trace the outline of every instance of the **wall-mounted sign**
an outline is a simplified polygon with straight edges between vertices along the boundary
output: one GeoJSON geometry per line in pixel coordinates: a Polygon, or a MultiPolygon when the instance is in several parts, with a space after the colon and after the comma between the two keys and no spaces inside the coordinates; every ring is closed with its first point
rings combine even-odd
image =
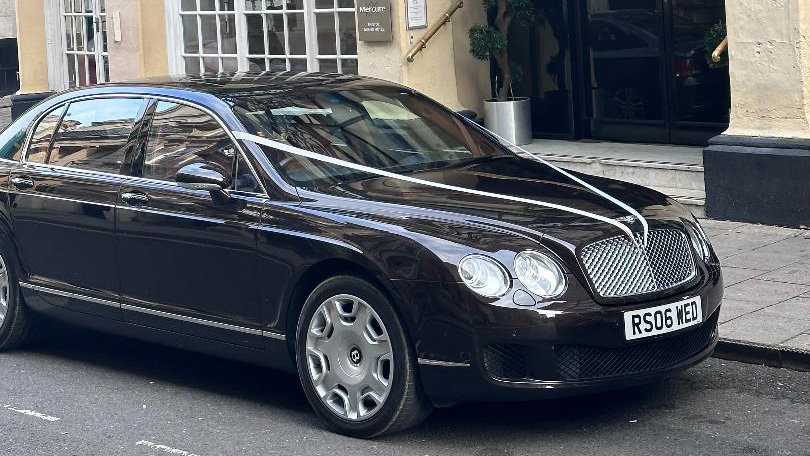
{"type": "Polygon", "coordinates": [[[358,39],[361,41],[392,41],[392,35],[391,27],[392,21],[390,0],[358,0],[356,4],[357,11],[358,31],[358,39]]]}
{"type": "Polygon", "coordinates": [[[407,28],[412,29],[427,28],[427,9],[426,0],[405,0],[406,6],[407,28]]]}

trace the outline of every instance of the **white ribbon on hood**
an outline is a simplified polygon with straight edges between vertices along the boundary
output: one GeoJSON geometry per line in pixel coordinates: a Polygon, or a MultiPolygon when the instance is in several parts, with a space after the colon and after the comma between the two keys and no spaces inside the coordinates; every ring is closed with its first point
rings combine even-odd
{"type": "MultiPolygon", "coordinates": [[[[395,173],[343,160],[303,149],[287,144],[244,132],[238,131],[233,131],[234,138],[245,141],[249,141],[295,155],[375,175],[435,188],[508,201],[534,205],[554,209],[587,217],[609,224],[619,229],[627,235],[633,243],[637,243],[632,231],[627,225],[613,219],[589,212],[562,205],[530,199],[471,189],[435,182],[395,173]]],[[[568,173],[540,159],[544,163],[590,189],[625,207],[630,208],[568,173]]],[[[646,221],[644,221],[645,231],[645,243],[646,241],[646,221]]],[[[643,220],[640,215],[638,217],[643,220]]]]}
{"type": "MultiPolygon", "coordinates": [[[[483,129],[502,142],[521,151],[527,155],[532,159],[541,163],[551,168],[590,190],[600,196],[610,201],[626,211],[639,220],[643,228],[643,245],[646,246],[648,242],[649,230],[649,226],[647,220],[633,208],[621,201],[559,167],[532,153],[503,137],[480,125],[474,124],[475,127],[483,129]]],[[[471,120],[465,118],[467,122],[472,124],[471,120]]]]}

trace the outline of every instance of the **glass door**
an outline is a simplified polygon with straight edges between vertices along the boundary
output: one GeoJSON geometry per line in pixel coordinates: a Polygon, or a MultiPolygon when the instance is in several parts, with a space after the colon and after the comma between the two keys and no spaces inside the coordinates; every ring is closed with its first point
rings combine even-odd
{"type": "Polygon", "coordinates": [[[729,122],[730,94],[728,57],[724,54],[718,63],[711,60],[711,53],[725,36],[725,0],[668,0],[668,9],[671,43],[671,66],[668,70],[671,94],[670,115],[672,120],[670,141],[678,143],[705,144],[709,138],[719,134],[727,128],[729,122]]]}
{"type": "Polygon", "coordinates": [[[61,0],[62,6],[61,11],[63,31],[63,52],[65,60],[65,75],[69,87],[80,87],[109,81],[109,66],[107,48],[107,30],[105,0],[61,0]]]}
{"type": "Polygon", "coordinates": [[[666,98],[664,36],[662,0],[589,0],[583,4],[585,8],[582,34],[585,75],[585,90],[590,92],[590,99],[584,108],[586,117],[590,122],[591,135],[595,138],[612,140],[664,142],[668,141],[666,98]]]}

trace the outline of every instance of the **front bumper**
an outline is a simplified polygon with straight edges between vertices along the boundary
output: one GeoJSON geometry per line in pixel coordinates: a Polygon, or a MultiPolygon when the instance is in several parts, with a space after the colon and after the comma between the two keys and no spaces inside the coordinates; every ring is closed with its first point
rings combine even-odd
{"type": "Polygon", "coordinates": [[[675,296],[626,306],[602,306],[585,296],[565,303],[554,312],[500,307],[478,302],[467,302],[470,314],[471,325],[467,331],[459,331],[453,344],[434,345],[442,336],[435,331],[417,344],[420,359],[421,380],[427,394],[437,403],[474,400],[521,400],[553,398],[622,388],[656,381],[695,365],[711,355],[718,340],[717,323],[722,295],[722,277],[718,267],[705,276],[698,285],[675,296]],[[703,304],[703,323],[680,331],[634,341],[625,341],[623,329],[623,315],[625,311],[655,306],[699,295],[703,304]]]}

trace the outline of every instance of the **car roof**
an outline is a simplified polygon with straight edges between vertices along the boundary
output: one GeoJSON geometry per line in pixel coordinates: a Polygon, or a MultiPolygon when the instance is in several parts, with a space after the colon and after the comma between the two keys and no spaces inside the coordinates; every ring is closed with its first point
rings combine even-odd
{"type": "Polygon", "coordinates": [[[141,88],[149,87],[206,93],[222,99],[231,99],[253,95],[259,92],[282,94],[286,92],[315,88],[322,90],[337,90],[356,89],[366,87],[400,87],[399,85],[383,80],[357,75],[297,72],[264,72],[262,73],[233,73],[150,77],[128,81],[95,85],[94,88],[109,89],[119,87],[123,89],[136,87],[141,88]]]}

